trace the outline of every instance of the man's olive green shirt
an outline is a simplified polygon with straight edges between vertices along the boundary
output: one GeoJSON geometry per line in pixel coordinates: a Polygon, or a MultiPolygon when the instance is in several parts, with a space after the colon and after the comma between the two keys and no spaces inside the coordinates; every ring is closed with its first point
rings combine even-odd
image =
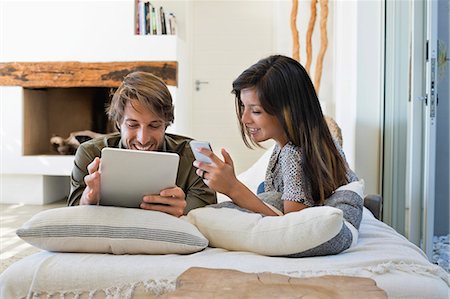
{"type": "MultiPolygon", "coordinates": [[[[215,192],[209,188],[195,172],[196,168],[192,164],[195,159],[189,145],[190,138],[171,134],[165,134],[165,140],[161,151],[166,152],[177,153],[180,158],[176,184],[179,187],[185,192],[187,205],[184,212],[186,214],[193,209],[207,205],[216,203],[217,201],[215,192]]],[[[68,205],[78,205],[86,185],[83,178],[88,174],[87,166],[97,157],[101,157],[101,152],[104,147],[123,148],[120,133],[112,133],[100,138],[93,139],[89,141],[82,143],[78,149],[75,156],[74,165],[71,176],[71,188],[68,200],[68,205]]]]}

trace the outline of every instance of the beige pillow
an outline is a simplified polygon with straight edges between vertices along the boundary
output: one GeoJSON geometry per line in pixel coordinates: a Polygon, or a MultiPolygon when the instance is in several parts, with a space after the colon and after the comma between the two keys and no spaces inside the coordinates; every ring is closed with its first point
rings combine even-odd
{"type": "Polygon", "coordinates": [[[16,233],[21,238],[32,245],[45,250],[61,252],[79,252],[125,254],[185,254],[199,251],[208,246],[208,241],[195,226],[185,220],[160,212],[143,210],[139,209],[101,206],[77,206],[59,208],[43,211],[35,215],[18,229],[16,233]]]}
{"type": "Polygon", "coordinates": [[[277,256],[297,254],[322,244],[336,236],[341,230],[343,223],[343,212],[337,208],[323,206],[307,208],[301,211],[289,213],[283,216],[263,216],[256,213],[250,213],[237,209],[224,207],[220,208],[206,207],[193,210],[185,217],[198,228],[209,241],[210,246],[237,251],[248,251],[264,255],[277,256]]]}

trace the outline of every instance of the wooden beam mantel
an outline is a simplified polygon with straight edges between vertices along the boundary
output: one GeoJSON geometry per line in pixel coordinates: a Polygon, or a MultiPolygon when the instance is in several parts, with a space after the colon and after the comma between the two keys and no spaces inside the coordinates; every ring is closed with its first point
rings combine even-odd
{"type": "Polygon", "coordinates": [[[0,86],[19,86],[31,88],[64,87],[118,87],[126,75],[134,71],[142,71],[149,72],[163,79],[167,85],[177,86],[177,61],[131,61],[129,62],[103,62],[99,63],[83,62],[16,62],[0,63],[0,86]]]}

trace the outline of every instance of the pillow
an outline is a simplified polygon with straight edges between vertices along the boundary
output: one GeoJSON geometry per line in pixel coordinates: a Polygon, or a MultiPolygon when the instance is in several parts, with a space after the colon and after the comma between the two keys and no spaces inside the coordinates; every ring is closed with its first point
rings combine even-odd
{"type": "Polygon", "coordinates": [[[17,230],[17,235],[25,241],[32,245],[45,250],[63,252],[109,253],[118,254],[185,254],[199,251],[208,246],[208,241],[195,226],[185,220],[160,212],[143,210],[139,209],[101,206],[76,206],[51,209],[43,211],[35,215],[17,230]]]}
{"type": "MultiPolygon", "coordinates": [[[[218,208],[209,206],[190,211],[186,218],[200,230],[209,241],[210,246],[223,248],[229,250],[254,252],[262,255],[281,256],[296,254],[318,246],[334,237],[340,232],[343,225],[343,213],[339,209],[325,206],[308,208],[297,212],[292,212],[282,216],[266,216],[256,213],[247,212],[241,209],[230,208],[226,207],[218,208]]],[[[219,205],[233,206],[232,202],[225,202],[219,205]]]]}
{"type": "Polygon", "coordinates": [[[365,183],[363,179],[359,179],[361,180],[351,182],[345,185],[339,187],[335,192],[342,191],[351,191],[355,193],[361,198],[363,199],[364,197],[365,187],[365,183]]]}

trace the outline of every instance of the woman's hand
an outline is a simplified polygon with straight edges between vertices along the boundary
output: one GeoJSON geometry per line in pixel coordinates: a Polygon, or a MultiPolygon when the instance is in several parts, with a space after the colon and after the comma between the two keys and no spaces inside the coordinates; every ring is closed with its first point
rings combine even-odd
{"type": "Polygon", "coordinates": [[[207,163],[198,161],[194,161],[193,165],[198,168],[196,172],[199,176],[203,178],[204,182],[212,189],[218,192],[225,194],[231,198],[232,193],[236,188],[236,186],[240,183],[236,177],[235,173],[234,168],[233,160],[229,154],[225,149],[221,149],[221,151],[224,161],[217,157],[211,150],[204,148],[200,148],[199,152],[208,157],[212,160],[212,163],[207,163]]]}
{"type": "Polygon", "coordinates": [[[195,160],[193,165],[198,168],[196,172],[211,189],[226,195],[236,204],[241,207],[264,215],[277,216],[277,214],[261,201],[255,194],[236,178],[233,162],[228,152],[223,149],[221,151],[224,161],[220,160],[212,151],[202,147],[199,152],[210,158],[213,163],[207,163],[195,160]]]}

